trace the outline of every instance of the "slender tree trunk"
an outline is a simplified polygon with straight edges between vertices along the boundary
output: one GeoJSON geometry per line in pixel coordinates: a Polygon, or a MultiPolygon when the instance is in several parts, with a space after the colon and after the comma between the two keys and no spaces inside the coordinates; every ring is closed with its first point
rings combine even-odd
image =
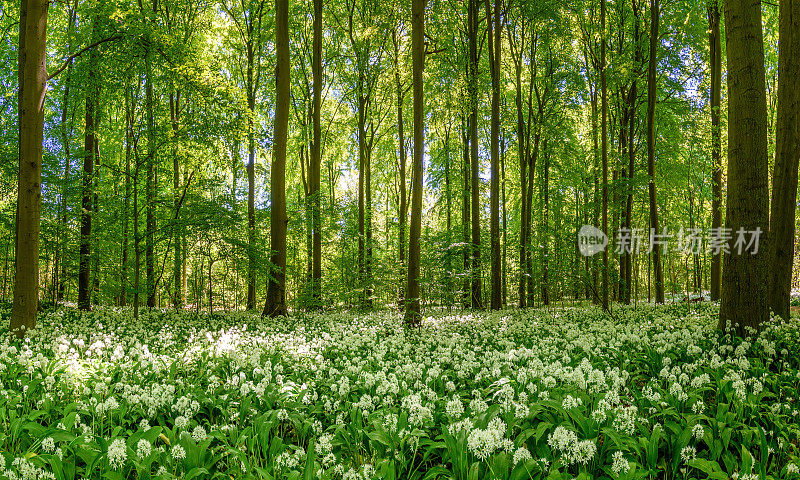
{"type": "Polygon", "coordinates": [[[423,166],[424,135],[423,126],[423,73],[425,56],[424,35],[425,0],[412,0],[412,70],[413,92],[413,133],[414,143],[412,171],[411,219],[409,239],[408,283],[406,298],[405,325],[410,326],[416,326],[421,322],[419,274],[420,270],[420,246],[423,184],[424,175],[423,166]]]}
{"type": "Polygon", "coordinates": [[[779,22],[779,60],[777,126],[776,133],[777,141],[773,183],[769,245],[770,251],[769,306],[774,313],[788,320],[791,288],[791,278],[794,255],[795,222],[798,176],[798,162],[800,162],[800,0],[784,0],[780,3],[779,22]]]}
{"type": "MultiPolygon", "coordinates": [[[[711,83],[710,94],[712,153],[712,221],[711,227],[713,232],[718,232],[722,225],[722,170],[721,147],[721,124],[720,120],[721,110],[721,82],[722,62],[719,3],[715,1],[709,1],[707,10],[709,25],[709,40],[711,83]]],[[[712,252],[712,259],[710,271],[710,298],[715,301],[720,299],[721,279],[721,262],[722,256],[721,252],[712,252]]]]}
{"type": "Polygon", "coordinates": [[[527,306],[526,299],[526,273],[525,264],[527,256],[527,246],[528,242],[527,235],[528,206],[527,201],[527,168],[528,162],[526,153],[525,128],[522,93],[522,60],[525,43],[525,24],[523,18],[519,38],[519,47],[514,50],[514,43],[511,29],[507,29],[507,33],[514,63],[515,73],[515,101],[517,117],[516,130],[520,176],[520,232],[519,255],[518,306],[523,309],[527,306]]]}
{"type": "Polygon", "coordinates": [[[19,46],[19,109],[18,113],[19,137],[19,162],[16,228],[14,298],[9,330],[22,337],[26,330],[35,326],[38,306],[38,294],[39,276],[38,259],[41,205],[41,178],[43,127],[44,119],[43,108],[47,77],[45,64],[46,52],[47,1],[42,0],[22,0],[20,11],[19,46]]]}
{"type": "Polygon", "coordinates": [[[500,100],[501,39],[500,4],[498,0],[494,1],[494,15],[491,14],[490,0],[486,0],[486,16],[488,28],[489,46],[489,58],[491,63],[492,93],[491,134],[490,145],[491,159],[490,225],[492,276],[491,309],[496,310],[502,308],[502,286],[501,282],[502,264],[500,245],[499,218],[500,183],[499,134],[500,120],[499,116],[500,100]]]}
{"type": "Polygon", "coordinates": [[[286,295],[286,241],[288,218],[286,214],[285,179],[286,153],[289,115],[290,75],[289,53],[288,0],[275,0],[276,16],[276,99],[273,155],[273,163],[271,169],[271,246],[272,254],[271,259],[274,269],[268,284],[266,305],[263,314],[265,316],[287,316],[286,295]]]}
{"type": "Polygon", "coordinates": [[[547,139],[545,139],[543,147],[544,161],[542,176],[543,180],[541,187],[543,202],[540,240],[542,260],[542,283],[541,287],[542,299],[542,303],[546,306],[550,305],[549,282],[549,275],[550,265],[549,258],[550,254],[549,245],[550,240],[549,235],[549,212],[550,208],[549,193],[550,188],[549,183],[550,159],[549,153],[547,150],[547,139]]]}
{"type": "Polygon", "coordinates": [[[408,210],[406,173],[407,167],[406,148],[404,134],[404,121],[403,108],[404,92],[400,77],[399,50],[399,42],[397,38],[397,30],[392,30],[392,36],[395,59],[395,70],[394,74],[396,95],[399,172],[399,231],[398,240],[399,284],[398,294],[400,308],[402,308],[404,300],[406,259],[406,231],[408,210]]]}
{"type": "Polygon", "coordinates": [[[766,92],[761,11],[759,0],[730,0],[725,3],[726,41],[728,65],[727,79],[729,96],[728,137],[728,185],[727,189],[726,226],[733,233],[734,241],[730,241],[731,253],[724,253],[724,258],[719,325],[720,329],[736,328],[739,335],[745,334],[745,327],[759,328],[769,317],[769,304],[767,296],[767,273],[769,256],[766,248],[761,248],[754,255],[752,250],[737,253],[734,242],[740,232],[768,231],[769,199],[768,177],[766,92]]]}
{"type": "Polygon", "coordinates": [[[463,180],[462,213],[462,236],[463,250],[462,254],[463,266],[463,281],[462,304],[464,308],[470,307],[471,287],[470,258],[471,254],[470,241],[470,194],[471,182],[470,167],[469,122],[468,117],[465,113],[462,119],[463,123],[463,163],[462,168],[463,180]]]}
{"type": "MultiPolygon", "coordinates": [[[[607,129],[608,119],[606,65],[606,2],[601,0],[601,67],[600,71],[601,77],[601,150],[602,172],[602,230],[608,234],[608,146],[607,129]]],[[[604,249],[602,256],[602,305],[604,310],[609,311],[609,284],[608,273],[609,269],[608,254],[608,249],[604,249]]]]}
{"type": "Polygon", "coordinates": [[[118,303],[121,306],[125,306],[127,302],[128,268],[128,254],[129,240],[128,236],[131,187],[131,167],[133,114],[132,109],[130,87],[126,81],[124,88],[125,114],[125,194],[123,204],[123,227],[122,254],[120,270],[120,289],[118,303]]]}
{"type": "MultiPolygon", "coordinates": [[[[172,301],[175,309],[182,309],[181,275],[182,255],[181,248],[182,224],[179,213],[180,209],[181,194],[180,187],[180,163],[177,150],[177,146],[173,150],[173,219],[174,223],[172,231],[174,247],[173,268],[173,297],[172,301]]],[[[180,89],[169,95],[171,123],[173,134],[176,138],[179,132],[180,102],[180,89]]]]}
{"type": "MultiPolygon", "coordinates": [[[[97,125],[96,110],[99,99],[100,83],[97,73],[99,58],[99,51],[95,47],[89,53],[87,80],[87,87],[85,102],[85,121],[83,175],[83,182],[79,261],[78,306],[81,310],[87,311],[91,309],[91,288],[90,281],[91,274],[92,224],[94,211],[93,192],[95,185],[95,160],[97,137],[97,125]]],[[[99,17],[94,17],[92,38],[94,42],[99,38],[99,17]]]]}
{"type": "Polygon", "coordinates": [[[145,55],[145,86],[147,117],[147,139],[148,147],[146,160],[147,164],[145,201],[146,219],[145,246],[145,259],[147,307],[154,308],[156,304],[155,265],[154,238],[155,230],[155,122],[152,62],[152,46],[148,45],[145,55]]]}
{"type": "Polygon", "coordinates": [[[470,98],[470,142],[471,184],[472,242],[472,307],[478,309],[482,308],[481,267],[480,211],[480,168],[478,158],[478,136],[477,132],[478,90],[478,33],[479,24],[477,0],[469,0],[468,19],[468,28],[470,59],[469,63],[470,67],[468,82],[470,98]]]}
{"type": "Polygon", "coordinates": [[[138,320],[140,301],[140,280],[141,258],[140,242],[139,225],[138,184],[140,161],[138,154],[135,154],[135,161],[133,181],[133,227],[134,249],[134,298],[133,302],[134,308],[134,318],[138,320]]]}
{"type": "MultiPolygon", "coordinates": [[[[651,18],[651,26],[649,52],[648,83],[647,128],[648,166],[649,185],[648,183],[650,210],[650,231],[657,235],[661,234],[658,219],[655,178],[655,108],[657,100],[656,68],[657,64],[657,49],[659,38],[659,25],[660,13],[659,0],[650,0],[651,18]]],[[[664,303],[664,291],[661,254],[662,247],[658,245],[652,250],[654,273],[655,277],[654,281],[655,287],[656,303],[664,303]]]]}
{"type": "MultiPolygon", "coordinates": [[[[54,271],[57,277],[56,286],[56,302],[63,301],[66,282],[66,268],[68,221],[67,213],[68,197],[68,190],[71,166],[70,149],[70,143],[71,131],[68,127],[67,122],[70,90],[73,66],[73,60],[69,59],[65,73],[64,92],[62,100],[61,131],[65,163],[61,199],[61,221],[59,227],[59,244],[56,256],[56,267],[54,271]]],[[[75,23],[77,3],[70,10],[68,19],[67,34],[68,38],[67,42],[68,50],[72,51],[72,35],[75,23]]]]}
{"type": "Polygon", "coordinates": [[[445,128],[444,148],[445,156],[445,190],[446,212],[446,223],[447,249],[445,253],[444,265],[445,269],[445,302],[448,306],[452,306],[452,259],[451,255],[452,239],[452,204],[451,181],[450,154],[449,144],[450,138],[450,124],[448,118],[448,123],[445,128]]]}
{"type": "Polygon", "coordinates": [[[312,246],[313,253],[312,268],[312,295],[314,302],[314,308],[321,308],[321,284],[322,280],[321,259],[322,229],[320,211],[320,181],[322,136],[321,135],[321,94],[323,86],[322,63],[322,12],[323,4],[322,0],[314,0],[314,28],[312,73],[313,79],[312,119],[313,125],[313,141],[311,147],[310,182],[310,190],[312,206],[312,227],[313,231],[312,246]]]}
{"type": "Polygon", "coordinates": [[[246,72],[248,111],[248,163],[246,167],[248,179],[248,265],[247,310],[252,310],[256,308],[256,272],[257,268],[255,250],[255,178],[254,173],[255,151],[255,135],[254,126],[255,104],[255,86],[254,71],[255,53],[252,39],[247,39],[247,63],[246,72]]]}

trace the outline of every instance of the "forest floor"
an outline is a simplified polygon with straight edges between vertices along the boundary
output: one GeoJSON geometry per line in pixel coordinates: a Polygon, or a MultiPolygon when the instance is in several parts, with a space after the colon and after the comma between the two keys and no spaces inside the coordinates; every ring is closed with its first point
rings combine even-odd
{"type": "MultiPolygon", "coordinates": [[[[693,478],[736,479],[799,478],[800,320],[771,325],[757,337],[742,339],[724,336],[715,330],[718,307],[711,303],[616,308],[612,319],[593,307],[475,313],[437,313],[424,319],[421,329],[405,332],[398,312],[301,314],[277,321],[242,312],[213,315],[146,310],[136,322],[130,309],[97,308],[92,314],[62,308],[43,313],[33,334],[21,342],[4,333],[0,345],[0,478],[19,479],[135,478],[236,479],[515,479],[693,478]]],[[[9,311],[1,308],[0,321],[7,325],[9,311]]]]}

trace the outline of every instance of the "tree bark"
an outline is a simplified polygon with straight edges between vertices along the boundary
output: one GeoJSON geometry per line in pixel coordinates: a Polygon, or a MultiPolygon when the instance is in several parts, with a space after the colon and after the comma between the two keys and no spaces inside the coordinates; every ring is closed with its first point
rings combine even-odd
{"type": "Polygon", "coordinates": [[[501,45],[500,4],[498,0],[494,0],[494,14],[492,15],[490,7],[490,0],[486,0],[486,16],[488,28],[490,69],[492,80],[492,88],[490,153],[491,157],[490,208],[490,236],[492,272],[491,278],[492,284],[491,300],[490,305],[493,310],[502,309],[502,284],[501,280],[502,266],[499,225],[500,181],[500,168],[499,139],[500,117],[499,113],[500,101],[501,45]]]}
{"type": "MultiPolygon", "coordinates": [[[[608,236],[608,140],[607,136],[608,122],[607,90],[606,69],[606,2],[601,0],[601,64],[600,68],[601,80],[601,151],[602,173],[602,229],[608,236]]],[[[602,274],[602,306],[605,311],[609,311],[609,283],[608,272],[609,268],[608,255],[608,249],[604,249],[602,256],[603,269],[602,274]]]]}
{"type": "Polygon", "coordinates": [[[46,34],[48,1],[40,0],[22,0],[20,12],[19,45],[19,109],[18,113],[19,137],[19,162],[16,230],[14,298],[9,330],[19,336],[35,326],[38,306],[38,289],[39,279],[38,256],[41,209],[41,179],[43,128],[44,119],[43,108],[47,80],[46,63],[46,34]]]}
{"type": "Polygon", "coordinates": [[[478,29],[479,25],[477,0],[469,0],[468,13],[468,24],[469,48],[470,53],[468,86],[470,98],[470,148],[471,180],[472,246],[472,307],[476,309],[482,309],[480,216],[480,168],[478,158],[478,137],[477,130],[478,92],[478,29]]]}
{"type": "Polygon", "coordinates": [[[420,246],[423,182],[424,177],[423,162],[424,139],[423,122],[423,73],[425,56],[424,35],[425,0],[412,0],[412,71],[413,93],[413,133],[414,143],[412,172],[411,219],[409,237],[409,252],[405,320],[406,326],[416,326],[421,322],[419,277],[420,271],[420,246]]]}
{"type": "Polygon", "coordinates": [[[287,316],[286,295],[286,241],[288,218],[286,214],[285,175],[290,93],[290,77],[288,16],[289,4],[288,0],[275,0],[276,18],[276,98],[273,155],[273,162],[271,168],[271,262],[274,267],[268,283],[266,304],[262,316],[287,316]]]}
{"type": "Polygon", "coordinates": [[[313,79],[313,98],[312,103],[313,141],[311,147],[310,182],[310,191],[312,206],[312,248],[313,252],[312,269],[312,295],[315,308],[321,308],[321,284],[322,280],[321,257],[322,229],[320,211],[320,181],[321,159],[321,94],[323,86],[322,65],[322,12],[323,4],[322,0],[314,0],[314,15],[313,30],[314,28],[312,73],[313,79]]]}
{"type": "MultiPolygon", "coordinates": [[[[97,75],[99,59],[99,52],[97,48],[90,50],[88,61],[87,88],[85,102],[85,110],[83,174],[83,183],[79,257],[78,308],[87,311],[91,309],[91,288],[90,284],[92,239],[92,224],[94,211],[93,192],[95,185],[95,173],[94,169],[96,162],[97,125],[96,112],[99,99],[100,81],[97,75]]],[[[95,42],[99,37],[99,17],[94,17],[92,38],[95,42]]]]}
{"type": "Polygon", "coordinates": [[[148,45],[145,54],[145,87],[147,118],[147,141],[148,145],[146,162],[147,166],[145,199],[146,221],[145,244],[145,259],[147,308],[155,308],[156,287],[155,282],[155,241],[154,237],[155,231],[155,136],[155,122],[152,62],[152,45],[148,45]]]}
{"type": "MultiPolygon", "coordinates": [[[[725,3],[726,40],[728,67],[727,83],[729,92],[727,198],[725,223],[735,238],[740,228],[750,233],[756,230],[767,231],[769,210],[768,197],[767,122],[765,72],[761,12],[761,3],[757,0],[730,0],[725,3]]],[[[763,247],[755,254],[745,251],[738,255],[735,249],[723,255],[723,270],[719,329],[727,330],[731,325],[740,336],[746,333],[745,327],[759,328],[769,319],[769,305],[767,297],[767,272],[769,255],[763,247]]]]}
{"type": "Polygon", "coordinates": [[[397,116],[398,153],[399,159],[399,210],[398,215],[399,231],[398,260],[400,273],[399,278],[399,307],[402,308],[404,300],[406,259],[406,234],[408,209],[406,173],[407,167],[406,149],[404,133],[404,119],[403,110],[404,92],[400,77],[399,48],[399,42],[397,38],[397,30],[393,30],[392,35],[395,59],[395,81],[397,116]]]}
{"type": "MultiPolygon", "coordinates": [[[[650,206],[649,210],[650,226],[651,231],[658,235],[662,234],[659,227],[657,207],[655,176],[655,108],[657,100],[657,81],[656,74],[660,11],[659,0],[650,0],[651,16],[651,27],[649,49],[648,82],[647,127],[647,145],[648,149],[649,201],[650,206]]],[[[655,298],[655,303],[664,303],[664,289],[661,256],[661,246],[656,246],[652,251],[654,272],[655,298]]]]}
{"type": "MultiPolygon", "coordinates": [[[[181,249],[182,225],[180,218],[181,187],[180,186],[180,163],[177,148],[176,146],[172,151],[173,161],[173,219],[174,223],[172,231],[174,248],[173,267],[173,295],[172,302],[175,309],[182,309],[181,277],[182,255],[181,249]]],[[[179,131],[179,121],[181,105],[180,100],[180,90],[175,89],[175,92],[170,94],[169,100],[170,106],[171,125],[174,138],[177,138],[179,131]]]]}
{"type": "Polygon", "coordinates": [[[794,254],[795,221],[798,178],[798,164],[800,160],[800,0],[784,0],[780,2],[779,19],[779,55],[776,141],[777,139],[774,171],[770,223],[769,245],[771,254],[769,280],[769,306],[774,313],[788,320],[791,289],[791,278],[794,254]]]}
{"type": "MultiPolygon", "coordinates": [[[[709,39],[711,83],[710,93],[712,156],[712,231],[718,231],[722,226],[722,170],[721,147],[721,124],[720,120],[721,108],[721,74],[722,70],[721,57],[720,14],[718,2],[711,0],[708,5],[707,10],[709,25],[709,39]]],[[[710,270],[710,298],[715,301],[720,299],[721,279],[721,262],[722,256],[721,252],[712,253],[712,260],[710,270]]]]}

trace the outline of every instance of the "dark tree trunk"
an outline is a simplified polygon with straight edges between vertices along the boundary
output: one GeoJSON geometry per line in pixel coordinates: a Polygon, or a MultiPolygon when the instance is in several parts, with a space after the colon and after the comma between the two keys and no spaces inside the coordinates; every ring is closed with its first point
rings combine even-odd
{"type": "Polygon", "coordinates": [[[500,104],[501,44],[500,1],[494,0],[494,15],[491,14],[490,5],[490,0],[486,0],[486,16],[488,28],[489,46],[489,58],[491,63],[492,91],[491,133],[490,146],[491,155],[490,234],[492,273],[491,309],[496,310],[502,308],[502,284],[501,280],[502,266],[500,243],[500,217],[499,213],[500,193],[500,165],[499,140],[500,118],[499,112],[500,104]]]}
{"type": "Polygon", "coordinates": [[[323,4],[322,0],[314,0],[314,29],[312,73],[314,85],[312,105],[313,139],[311,147],[310,180],[310,191],[312,206],[312,253],[313,257],[312,264],[312,295],[314,302],[314,308],[321,308],[321,291],[322,273],[321,264],[322,230],[320,212],[320,181],[321,159],[321,94],[323,85],[322,66],[322,12],[323,4]]]}
{"type": "Polygon", "coordinates": [[[409,237],[409,252],[405,320],[406,326],[417,326],[421,321],[420,298],[420,246],[423,184],[423,147],[423,118],[423,73],[425,56],[424,35],[425,0],[412,0],[412,71],[413,93],[413,130],[414,146],[412,164],[412,172],[411,219],[409,237]]]}
{"type": "Polygon", "coordinates": [[[734,243],[740,229],[748,232],[768,230],[769,198],[768,176],[766,92],[761,12],[761,3],[756,0],[730,0],[725,3],[726,40],[728,67],[727,83],[729,91],[727,201],[725,226],[733,232],[734,240],[728,243],[732,253],[725,253],[724,258],[719,325],[720,329],[727,329],[729,324],[741,335],[746,333],[745,327],[759,328],[769,319],[769,305],[767,295],[767,273],[769,256],[766,248],[760,248],[755,255],[750,251],[737,252],[734,243]]]}
{"type": "MultiPolygon", "coordinates": [[[[608,234],[608,140],[607,136],[608,122],[607,90],[606,69],[606,2],[601,0],[601,66],[600,70],[601,80],[601,151],[602,173],[602,230],[608,234]]],[[[608,253],[608,249],[604,249],[602,256],[602,305],[604,310],[609,311],[609,280],[608,276],[609,270],[608,253]]]]}
{"type": "Polygon", "coordinates": [[[274,267],[268,285],[264,316],[287,316],[286,295],[286,242],[288,218],[286,214],[285,179],[286,154],[289,114],[290,78],[288,10],[289,10],[288,0],[275,0],[276,14],[276,98],[273,155],[271,171],[271,247],[272,253],[271,262],[274,267]]]}
{"type": "MultiPolygon", "coordinates": [[[[711,82],[710,94],[712,153],[712,231],[718,231],[722,226],[722,177],[720,104],[721,92],[721,76],[722,68],[721,57],[720,14],[718,1],[710,1],[707,9],[709,25],[709,39],[711,82]]],[[[719,300],[721,285],[721,260],[722,256],[721,252],[712,253],[712,259],[710,273],[710,300],[719,300]]]]}
{"type": "MultiPolygon", "coordinates": [[[[173,266],[173,296],[172,301],[174,308],[178,309],[182,308],[181,276],[182,256],[181,248],[182,244],[181,240],[182,236],[182,223],[180,219],[180,203],[181,199],[180,182],[180,163],[176,146],[173,150],[173,220],[174,224],[172,229],[174,249],[173,266]]],[[[169,100],[170,104],[170,110],[171,124],[173,135],[177,137],[179,130],[179,121],[181,104],[180,101],[180,89],[175,92],[170,94],[169,100]]]]}
{"type": "Polygon", "coordinates": [[[471,177],[472,249],[472,307],[478,309],[482,308],[480,216],[480,171],[478,157],[478,130],[477,122],[478,100],[478,31],[479,25],[477,0],[469,0],[468,26],[469,48],[470,53],[468,86],[469,90],[470,120],[470,151],[471,177]]]}
{"type": "Polygon", "coordinates": [[[769,241],[770,253],[769,306],[774,313],[788,320],[791,288],[791,278],[794,254],[795,219],[798,177],[798,162],[800,162],[800,0],[784,0],[780,2],[779,23],[779,57],[777,123],[776,135],[777,139],[773,184],[769,241]]]}
{"type": "MultiPolygon", "coordinates": [[[[662,234],[659,227],[657,208],[655,176],[655,108],[657,100],[657,83],[656,74],[660,11],[659,0],[650,0],[651,16],[651,26],[649,50],[648,83],[647,126],[647,144],[648,148],[649,204],[650,231],[658,235],[662,234]]],[[[654,271],[655,297],[656,303],[664,303],[664,291],[661,255],[662,247],[657,245],[652,251],[654,271]]]]}
{"type": "MultiPolygon", "coordinates": [[[[95,167],[96,162],[97,124],[96,112],[99,99],[100,83],[97,73],[99,58],[99,51],[95,48],[90,51],[88,60],[87,87],[85,102],[85,112],[82,205],[80,235],[78,296],[78,308],[87,311],[91,309],[91,273],[92,225],[94,210],[95,167]]],[[[99,20],[96,16],[93,22],[93,31],[92,38],[95,42],[99,37],[99,20]]]]}

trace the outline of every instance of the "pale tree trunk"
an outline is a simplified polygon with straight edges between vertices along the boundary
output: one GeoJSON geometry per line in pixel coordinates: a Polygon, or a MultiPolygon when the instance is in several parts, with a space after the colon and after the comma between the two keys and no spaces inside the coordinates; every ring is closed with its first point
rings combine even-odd
{"type": "Polygon", "coordinates": [[[288,218],[286,213],[285,174],[290,92],[288,12],[289,8],[289,0],[275,0],[276,18],[276,100],[273,149],[273,162],[271,168],[271,262],[274,267],[268,283],[266,304],[262,316],[287,316],[286,295],[286,242],[288,218]]]}
{"type": "MultiPolygon", "coordinates": [[[[649,191],[649,202],[650,206],[649,213],[651,231],[657,235],[661,234],[658,219],[655,178],[655,108],[657,100],[657,83],[656,74],[660,11],[659,0],[651,0],[650,4],[651,14],[651,26],[649,50],[648,83],[647,126],[647,132],[649,191]]],[[[655,299],[656,303],[664,303],[664,291],[661,255],[662,246],[656,246],[652,251],[654,271],[655,299]]]]}
{"type": "MultiPolygon", "coordinates": [[[[720,104],[721,92],[721,56],[720,15],[718,0],[710,0],[707,9],[709,25],[709,39],[711,83],[710,93],[712,156],[712,231],[718,231],[722,226],[722,178],[720,104]]],[[[712,259],[710,271],[710,300],[719,300],[721,285],[721,252],[712,253],[712,259]]]]}
{"type": "Polygon", "coordinates": [[[770,253],[769,306],[774,313],[788,320],[791,288],[791,279],[794,251],[795,220],[798,177],[798,162],[800,162],[800,0],[784,0],[780,2],[779,21],[779,57],[777,123],[776,135],[777,139],[773,184],[769,241],[770,253]]]}
{"type": "Polygon", "coordinates": [[[729,324],[741,335],[746,333],[745,327],[759,328],[769,317],[767,274],[769,255],[766,248],[760,248],[756,254],[744,250],[739,254],[734,246],[738,231],[752,232],[759,229],[763,232],[768,230],[769,198],[768,176],[766,91],[761,11],[759,0],[730,0],[725,3],[726,41],[728,65],[727,81],[729,94],[728,135],[728,153],[726,227],[731,229],[734,238],[729,244],[732,252],[723,254],[723,270],[719,329],[727,329],[729,324]]]}
{"type": "Polygon", "coordinates": [[[48,1],[40,0],[22,0],[20,12],[19,45],[19,109],[18,113],[19,139],[19,165],[17,201],[14,298],[9,330],[22,337],[26,330],[35,326],[38,306],[38,292],[39,276],[38,259],[41,205],[41,176],[43,129],[44,118],[43,107],[47,78],[46,63],[46,34],[48,1]]]}
{"type": "Polygon", "coordinates": [[[420,246],[424,167],[423,163],[424,135],[423,127],[424,113],[423,73],[425,56],[424,36],[425,0],[412,0],[412,70],[413,92],[413,133],[414,143],[412,171],[411,218],[409,237],[409,250],[405,320],[406,326],[417,326],[421,321],[419,276],[420,272],[420,246]]]}

